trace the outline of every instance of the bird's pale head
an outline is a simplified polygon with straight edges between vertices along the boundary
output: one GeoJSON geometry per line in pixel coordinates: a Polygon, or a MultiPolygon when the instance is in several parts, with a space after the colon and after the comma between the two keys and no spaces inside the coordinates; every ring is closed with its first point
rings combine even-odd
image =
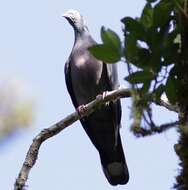
{"type": "Polygon", "coordinates": [[[87,28],[85,22],[85,21],[82,15],[76,10],[71,9],[71,10],[66,11],[63,15],[73,27],[73,28],[79,32],[80,32],[86,29],[87,28]]]}

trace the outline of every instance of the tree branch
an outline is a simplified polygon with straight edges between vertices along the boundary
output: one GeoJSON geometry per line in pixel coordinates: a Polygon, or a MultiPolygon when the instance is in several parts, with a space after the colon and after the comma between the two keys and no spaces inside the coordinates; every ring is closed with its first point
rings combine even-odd
{"type": "Polygon", "coordinates": [[[86,105],[82,115],[81,117],[77,112],[72,113],[62,120],[50,127],[41,131],[33,140],[33,141],[28,151],[24,162],[14,185],[14,190],[23,190],[25,186],[25,184],[28,178],[29,173],[31,169],[34,165],[37,159],[40,147],[43,142],[49,138],[54,136],[73,123],[78,120],[85,116],[91,114],[98,107],[102,104],[104,104],[107,102],[117,99],[125,97],[131,97],[130,90],[126,89],[117,89],[119,90],[112,91],[107,93],[105,97],[101,96],[103,95],[98,95],[96,99],[86,105]]]}
{"type": "Polygon", "coordinates": [[[160,101],[156,101],[155,103],[160,106],[162,106],[169,110],[169,111],[173,111],[178,113],[179,111],[179,110],[178,106],[174,105],[171,105],[168,101],[164,101],[162,98],[160,101]]]}
{"type": "Polygon", "coordinates": [[[135,136],[139,137],[143,137],[150,136],[154,134],[158,133],[158,134],[163,132],[173,127],[175,127],[179,125],[179,121],[174,121],[176,122],[166,123],[159,126],[153,126],[152,128],[148,129],[146,129],[142,127],[135,126],[135,127],[133,126],[132,130],[135,135],[135,136]]]}
{"type": "MultiPolygon", "coordinates": [[[[43,142],[49,138],[50,138],[56,135],[67,127],[83,117],[88,115],[95,111],[101,105],[107,103],[105,102],[113,101],[117,99],[128,97],[131,97],[131,90],[129,89],[121,88],[116,90],[108,92],[104,98],[102,95],[98,95],[95,100],[85,105],[82,116],[81,116],[76,112],[73,113],[69,115],[65,118],[50,127],[43,130],[34,138],[32,143],[28,151],[24,162],[14,185],[14,190],[23,190],[25,186],[25,184],[28,178],[30,170],[34,165],[37,159],[40,147],[43,142]]],[[[165,104],[162,106],[164,106],[168,109],[170,108],[165,104]]]]}

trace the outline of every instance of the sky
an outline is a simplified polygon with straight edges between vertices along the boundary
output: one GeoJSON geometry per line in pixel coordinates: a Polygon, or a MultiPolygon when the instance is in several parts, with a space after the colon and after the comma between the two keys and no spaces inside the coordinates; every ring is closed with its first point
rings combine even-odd
{"type": "MultiPolygon", "coordinates": [[[[132,1],[126,0],[106,1],[66,0],[31,0],[19,0],[15,1],[11,0],[0,0],[0,72],[1,80],[16,79],[23,81],[30,90],[31,95],[35,98],[35,117],[32,128],[26,131],[20,133],[14,138],[9,140],[6,145],[0,148],[0,168],[1,190],[12,190],[16,178],[32,140],[42,129],[50,126],[74,111],[70,98],[66,89],[64,75],[64,65],[71,51],[74,40],[74,34],[72,28],[68,23],[61,15],[69,9],[75,9],[80,11],[85,18],[90,31],[94,39],[100,43],[100,29],[102,25],[111,28],[123,38],[122,31],[122,26],[120,19],[126,16],[136,17],[140,14],[145,2],[144,0],[136,0],[132,1]]],[[[178,159],[174,151],[174,145],[177,141],[178,137],[175,129],[169,130],[163,134],[145,138],[136,138],[130,131],[131,120],[130,99],[124,99],[122,102],[122,111],[123,109],[121,134],[126,158],[130,173],[130,180],[127,185],[114,187],[109,185],[102,171],[98,154],[82,128],[79,122],[77,122],[56,136],[46,141],[41,147],[37,162],[32,169],[27,182],[28,189],[36,190],[40,189],[51,190],[67,189],[72,190],[78,189],[87,190],[94,190],[98,189],[105,190],[134,190],[138,189],[143,190],[166,190],[171,189],[175,180],[174,178],[178,171],[178,159]]],[[[154,119],[159,123],[173,121],[177,119],[175,114],[160,108],[156,107],[154,111],[155,115],[154,119]]],[[[118,63],[119,73],[119,80],[122,85],[127,85],[123,79],[126,74],[126,67],[125,63],[118,63]]]]}

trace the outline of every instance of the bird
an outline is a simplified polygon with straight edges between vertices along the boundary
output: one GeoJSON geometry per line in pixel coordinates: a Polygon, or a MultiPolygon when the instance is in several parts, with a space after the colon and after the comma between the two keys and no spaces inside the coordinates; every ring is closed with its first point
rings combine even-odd
{"type": "MultiPolygon", "coordinates": [[[[62,15],[70,24],[73,28],[75,38],[72,50],[64,68],[66,85],[73,104],[76,109],[85,104],[95,99],[97,95],[119,88],[119,85],[117,73],[117,68],[116,64],[107,64],[97,59],[89,52],[88,48],[97,44],[91,35],[86,24],[86,22],[82,15],[76,10],[71,9],[67,11],[62,15]]],[[[91,114],[83,117],[80,121],[85,131],[93,144],[98,151],[103,171],[109,183],[114,186],[119,185],[123,185],[127,183],[129,179],[129,173],[123,149],[120,135],[121,117],[121,105],[120,100],[116,100],[102,106],[91,114]]]]}

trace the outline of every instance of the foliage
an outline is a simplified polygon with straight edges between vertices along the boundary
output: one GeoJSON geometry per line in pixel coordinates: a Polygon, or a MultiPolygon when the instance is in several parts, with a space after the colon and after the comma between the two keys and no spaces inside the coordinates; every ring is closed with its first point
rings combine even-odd
{"type": "MultiPolygon", "coordinates": [[[[125,39],[122,47],[121,44],[120,39],[114,31],[102,27],[101,32],[101,37],[104,44],[96,45],[90,48],[91,53],[97,58],[109,63],[113,63],[118,61],[122,58],[126,60],[128,67],[129,75],[125,78],[132,86],[135,91],[139,88],[140,96],[134,98],[133,106],[140,107],[141,117],[151,119],[151,111],[150,106],[152,101],[159,101],[164,92],[167,96],[169,101],[173,104],[177,103],[178,92],[181,91],[181,85],[179,84],[178,71],[178,64],[180,60],[180,53],[181,43],[176,14],[177,10],[180,5],[181,1],[173,1],[163,0],[159,1],[153,0],[148,0],[139,18],[124,17],[121,21],[124,25],[124,33],[125,39]]],[[[137,114],[135,113],[134,117],[138,122],[137,114]]],[[[151,126],[152,122],[146,122],[151,126]]],[[[135,122],[140,126],[142,123],[135,122]]],[[[138,110],[137,108],[132,110],[138,110]]]]}
{"type": "Polygon", "coordinates": [[[148,131],[148,136],[157,129],[162,130],[162,128],[156,128],[155,124],[152,119],[152,102],[159,102],[164,94],[166,95],[171,105],[178,106],[179,121],[180,125],[178,130],[180,135],[180,138],[175,150],[180,159],[180,164],[181,168],[179,176],[176,177],[177,183],[174,187],[178,189],[188,189],[188,153],[187,149],[188,143],[188,135],[187,131],[188,125],[188,99],[186,98],[188,93],[188,76],[187,72],[188,64],[188,0],[146,0],[141,16],[137,18],[126,17],[120,20],[124,26],[124,38],[122,47],[120,44],[120,40],[117,34],[111,30],[102,28],[101,31],[101,37],[104,43],[91,48],[90,50],[96,58],[100,59],[108,63],[113,63],[121,60],[125,60],[129,74],[124,79],[129,82],[132,88],[133,104],[132,103],[133,119],[132,130],[136,136],[145,136],[148,131]],[[144,122],[145,127],[142,126],[144,122]]]}
{"type": "Polygon", "coordinates": [[[121,56],[121,42],[119,37],[116,33],[109,29],[105,29],[103,26],[101,29],[101,36],[103,43],[104,44],[101,44],[90,47],[90,50],[95,57],[109,63],[113,63],[119,61],[119,60],[121,56]]]}

